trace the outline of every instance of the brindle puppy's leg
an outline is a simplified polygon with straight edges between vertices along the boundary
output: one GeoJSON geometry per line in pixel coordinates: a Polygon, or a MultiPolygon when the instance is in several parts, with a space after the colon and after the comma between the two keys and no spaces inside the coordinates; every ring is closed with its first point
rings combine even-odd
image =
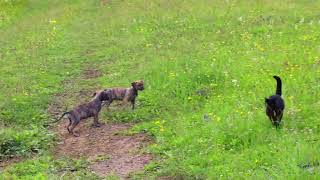
{"type": "Polygon", "coordinates": [[[135,108],[135,99],[133,99],[132,101],[131,99],[132,109],[133,111],[135,108]]]}
{"type": "Polygon", "coordinates": [[[127,107],[128,103],[128,101],[126,100],[122,100],[120,104],[119,103],[120,108],[119,109],[123,110],[127,107]]]}
{"type": "Polygon", "coordinates": [[[78,136],[80,135],[74,132],[74,128],[79,124],[80,120],[81,119],[75,119],[72,123],[70,130],[71,134],[72,134],[76,137],[80,137],[78,136]]]}
{"type": "Polygon", "coordinates": [[[113,101],[111,100],[107,101],[103,104],[107,106],[108,109],[109,107],[113,101]]]}
{"type": "Polygon", "coordinates": [[[70,127],[72,123],[72,118],[69,116],[68,115],[69,123],[67,127],[68,132],[71,133],[70,128],[70,127]]]}
{"type": "Polygon", "coordinates": [[[130,98],[131,94],[130,96],[130,92],[129,94],[126,94],[122,101],[122,106],[123,108],[122,109],[126,108],[128,105],[128,103],[131,103],[132,105],[132,102],[130,98]]]}
{"type": "Polygon", "coordinates": [[[99,122],[98,121],[99,116],[98,118],[99,114],[95,114],[97,115],[94,115],[94,124],[93,122],[92,127],[95,127],[96,128],[101,126],[99,122]]]}

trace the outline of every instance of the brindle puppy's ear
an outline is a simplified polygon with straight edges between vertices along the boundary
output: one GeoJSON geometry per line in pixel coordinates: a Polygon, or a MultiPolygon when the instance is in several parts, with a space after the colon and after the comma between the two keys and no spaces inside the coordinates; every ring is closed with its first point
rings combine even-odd
{"type": "Polygon", "coordinates": [[[136,81],[135,81],[131,83],[131,84],[134,88],[137,83],[136,81]]]}

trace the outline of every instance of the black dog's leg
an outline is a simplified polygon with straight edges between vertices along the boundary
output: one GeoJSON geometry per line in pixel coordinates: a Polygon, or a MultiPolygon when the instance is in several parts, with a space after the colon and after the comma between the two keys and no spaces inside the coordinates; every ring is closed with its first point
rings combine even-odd
{"type": "Polygon", "coordinates": [[[283,115],[283,111],[279,110],[279,115],[277,116],[279,116],[278,120],[280,121],[278,122],[281,122],[283,115]]]}

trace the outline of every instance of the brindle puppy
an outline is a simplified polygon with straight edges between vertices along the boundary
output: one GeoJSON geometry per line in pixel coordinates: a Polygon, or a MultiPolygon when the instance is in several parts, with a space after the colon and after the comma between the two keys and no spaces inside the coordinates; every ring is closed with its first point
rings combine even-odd
{"type": "Polygon", "coordinates": [[[100,91],[96,93],[94,97],[90,102],[80,105],[76,107],[72,110],[68,112],[63,113],[63,115],[56,121],[54,122],[57,122],[62,119],[65,115],[68,115],[69,123],[68,127],[67,128],[70,134],[72,134],[77,137],[80,135],[74,132],[74,128],[79,124],[80,120],[85,119],[90,117],[94,117],[94,120],[93,127],[100,127],[100,123],[98,121],[98,116],[102,105],[103,99],[106,99],[107,97],[106,91],[100,91]]]}
{"type": "Polygon", "coordinates": [[[132,87],[128,88],[116,88],[106,89],[104,90],[106,94],[106,99],[103,99],[103,101],[107,101],[104,103],[109,107],[111,103],[115,100],[121,100],[125,103],[126,103],[130,102],[132,105],[132,110],[134,110],[135,106],[135,100],[138,95],[138,91],[143,91],[144,89],[144,82],[143,80],[139,80],[131,83],[132,87]]]}

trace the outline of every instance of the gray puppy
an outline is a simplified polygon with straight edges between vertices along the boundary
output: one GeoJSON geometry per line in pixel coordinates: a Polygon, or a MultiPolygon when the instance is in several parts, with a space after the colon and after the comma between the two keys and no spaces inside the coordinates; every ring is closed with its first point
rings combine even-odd
{"type": "MultiPolygon", "coordinates": [[[[105,103],[104,105],[106,105],[109,107],[111,103],[115,100],[122,100],[124,104],[130,102],[132,106],[132,110],[134,110],[135,106],[135,100],[138,95],[138,91],[143,91],[144,89],[144,81],[142,80],[138,80],[131,83],[131,87],[127,88],[117,88],[105,89],[104,91],[106,95],[104,97],[106,98],[102,100],[106,102],[105,103]]],[[[96,94],[97,93],[93,94],[96,95],[96,94]]]]}
{"type": "Polygon", "coordinates": [[[67,116],[68,114],[69,124],[67,128],[70,134],[71,134],[77,137],[80,135],[74,132],[74,128],[79,124],[80,120],[85,119],[90,117],[94,117],[94,120],[93,127],[100,127],[100,123],[98,121],[98,116],[102,106],[103,99],[107,99],[107,95],[106,91],[100,91],[96,93],[94,97],[90,102],[80,105],[76,107],[72,110],[68,112],[63,113],[62,115],[56,122],[60,121],[66,114],[67,116]]]}

